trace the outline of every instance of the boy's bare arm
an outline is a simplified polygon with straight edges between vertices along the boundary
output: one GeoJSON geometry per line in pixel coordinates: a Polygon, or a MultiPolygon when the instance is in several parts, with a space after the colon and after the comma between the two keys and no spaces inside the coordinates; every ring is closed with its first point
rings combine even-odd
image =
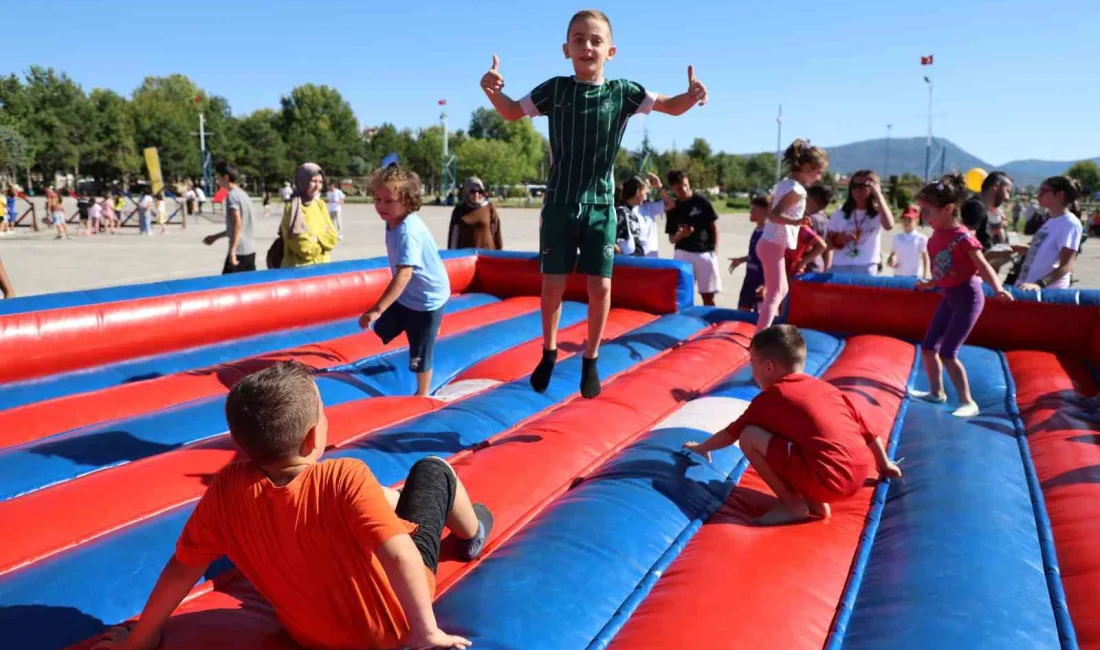
{"type": "Polygon", "coordinates": [[[448,635],[438,628],[432,605],[432,598],[425,572],[425,566],[419,551],[408,534],[398,534],[383,542],[376,554],[382,565],[410,626],[409,638],[402,640],[404,645],[419,648],[423,647],[468,648],[472,643],[465,638],[448,635]]]}
{"type": "Polygon", "coordinates": [[[362,328],[366,329],[387,309],[397,300],[404,291],[412,277],[413,270],[411,266],[400,266],[381,296],[375,305],[361,316],[359,323],[362,328]]]}
{"type": "Polygon", "coordinates": [[[129,634],[121,630],[115,631],[113,637],[95,646],[95,649],[150,650],[159,644],[162,629],[170,616],[206,571],[206,566],[191,566],[181,563],[173,556],[163,570],[150,596],[138,621],[129,634]]]}
{"type": "Polygon", "coordinates": [[[735,442],[733,436],[729,433],[728,428],[724,428],[703,442],[699,443],[688,442],[684,444],[684,448],[695,453],[705,457],[709,462],[711,459],[711,452],[730,446],[735,442]]]}
{"type": "Polygon", "coordinates": [[[520,102],[512,99],[503,93],[504,81],[499,69],[499,57],[494,53],[492,67],[482,76],[481,86],[494,107],[503,118],[508,121],[514,121],[523,118],[525,114],[520,102]]]}
{"type": "Polygon", "coordinates": [[[695,78],[693,66],[688,66],[688,89],[684,93],[671,97],[661,95],[657,97],[653,110],[675,116],[681,115],[689,110],[697,104],[701,105],[706,103],[708,96],[708,92],[704,84],[695,78]]]}
{"type": "Polygon", "coordinates": [[[880,476],[884,478],[897,478],[901,477],[902,473],[899,467],[888,458],[883,442],[879,437],[875,436],[869,444],[875,459],[877,469],[880,476]]]}

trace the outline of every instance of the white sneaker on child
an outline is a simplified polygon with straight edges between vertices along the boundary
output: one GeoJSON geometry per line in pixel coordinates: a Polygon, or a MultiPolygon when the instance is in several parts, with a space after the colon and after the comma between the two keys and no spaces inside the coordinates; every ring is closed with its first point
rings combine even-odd
{"type": "Polygon", "coordinates": [[[930,392],[914,389],[909,389],[908,393],[911,397],[933,403],[941,404],[946,402],[946,394],[941,393],[937,395],[930,392]]]}
{"type": "Polygon", "coordinates": [[[970,418],[978,415],[980,411],[978,405],[973,402],[969,402],[960,405],[952,414],[956,417],[963,418],[970,418]]]}

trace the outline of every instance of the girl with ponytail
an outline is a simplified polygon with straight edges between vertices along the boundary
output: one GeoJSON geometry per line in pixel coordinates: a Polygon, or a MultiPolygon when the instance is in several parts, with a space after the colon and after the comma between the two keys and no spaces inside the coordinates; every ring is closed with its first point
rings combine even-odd
{"type": "Polygon", "coordinates": [[[1082,192],[1081,185],[1074,179],[1064,176],[1046,178],[1040,186],[1038,194],[1039,203],[1051,216],[1035,234],[1029,245],[1019,245],[1013,247],[1017,252],[1027,254],[1015,286],[1022,290],[1033,291],[1045,288],[1069,288],[1074,262],[1081,243],[1083,227],[1079,218],[1081,211],[1079,202],[1082,192]]]}
{"type": "Polygon", "coordinates": [[[984,307],[983,279],[993,287],[1000,298],[1011,301],[1013,296],[1003,288],[997,275],[983,255],[981,245],[962,222],[958,210],[969,194],[962,175],[944,175],[938,182],[928,184],[918,193],[917,200],[935,230],[928,243],[932,280],[916,283],[917,290],[937,288],[942,296],[922,344],[922,355],[930,386],[929,392],[910,390],[912,396],[936,403],[946,403],[942,375],[945,367],[957,391],[960,406],[952,413],[958,417],[974,417],[979,410],[971,395],[966,370],[958,358],[958,352],[976,323],[984,307]]]}

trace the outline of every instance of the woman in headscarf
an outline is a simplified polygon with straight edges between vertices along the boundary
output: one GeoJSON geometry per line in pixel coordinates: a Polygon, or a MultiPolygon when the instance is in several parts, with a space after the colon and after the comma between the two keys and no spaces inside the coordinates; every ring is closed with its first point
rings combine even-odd
{"type": "Polygon", "coordinates": [[[284,246],[281,268],[287,268],[331,262],[330,252],[338,244],[338,234],[331,219],[324,198],[320,195],[325,181],[321,167],[313,163],[305,163],[297,169],[295,179],[296,189],[291,201],[286,206],[280,227],[280,231],[284,246]]]}
{"type": "Polygon", "coordinates": [[[448,238],[448,248],[453,249],[473,248],[487,250],[501,250],[503,247],[498,213],[494,205],[490,203],[482,181],[474,176],[465,181],[463,188],[464,201],[455,207],[451,217],[448,238]]]}

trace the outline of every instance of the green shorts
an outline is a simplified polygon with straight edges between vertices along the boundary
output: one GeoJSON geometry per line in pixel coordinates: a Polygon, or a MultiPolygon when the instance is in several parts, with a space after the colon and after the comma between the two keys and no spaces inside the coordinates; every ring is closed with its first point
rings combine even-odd
{"type": "Polygon", "coordinates": [[[564,275],[575,271],[582,274],[610,278],[612,274],[617,223],[614,207],[610,205],[560,205],[546,204],[542,209],[540,221],[540,271],[544,274],[564,275]]]}

